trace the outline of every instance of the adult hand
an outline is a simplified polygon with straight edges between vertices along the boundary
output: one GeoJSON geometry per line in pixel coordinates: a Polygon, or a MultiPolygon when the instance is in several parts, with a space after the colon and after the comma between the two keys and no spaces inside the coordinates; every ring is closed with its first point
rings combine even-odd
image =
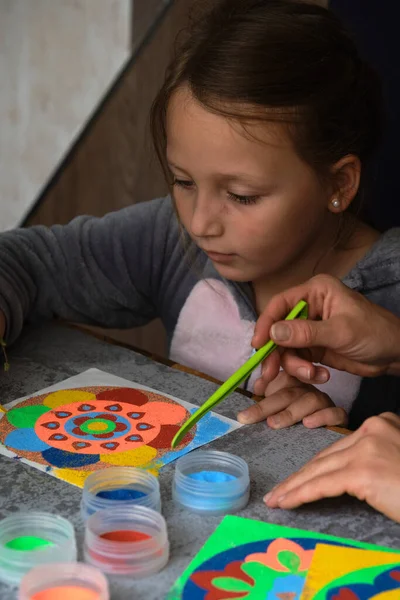
{"type": "Polygon", "coordinates": [[[264,499],[267,506],[273,508],[292,509],[302,504],[328,497],[339,496],[346,493],[366,502],[393,520],[400,522],[400,504],[398,500],[400,493],[400,418],[392,413],[385,413],[378,417],[371,417],[355,432],[341,439],[317,455],[299,471],[275,487],[264,499]]]}
{"type": "Polygon", "coordinates": [[[349,289],[338,280],[328,275],[318,275],[302,285],[295,287],[273,297],[257,321],[253,342],[254,347],[259,348],[271,337],[279,346],[289,349],[296,348],[300,351],[287,350],[281,354],[275,352],[265,361],[263,369],[263,380],[256,381],[255,392],[260,395],[267,384],[276,377],[281,366],[290,374],[307,383],[322,383],[330,377],[327,368],[314,366],[315,362],[364,377],[376,376],[384,374],[400,374],[400,319],[385,309],[372,303],[362,295],[349,289]],[[302,299],[307,300],[309,307],[309,320],[279,321],[302,299]]]}
{"type": "Polygon", "coordinates": [[[335,405],[328,395],[309,384],[303,383],[283,371],[266,387],[265,398],[254,404],[249,408],[239,413],[238,421],[243,424],[250,424],[265,420],[272,429],[279,429],[291,426],[301,421],[305,427],[314,428],[325,426],[346,426],[348,422],[347,414],[344,409],[335,405]]]}

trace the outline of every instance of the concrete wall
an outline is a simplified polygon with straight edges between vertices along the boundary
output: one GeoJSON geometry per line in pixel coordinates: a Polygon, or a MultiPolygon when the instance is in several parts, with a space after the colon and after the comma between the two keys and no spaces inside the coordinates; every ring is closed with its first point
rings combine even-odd
{"type": "Polygon", "coordinates": [[[122,67],[130,54],[131,0],[0,0],[0,231],[16,226],[21,221],[122,67]]]}

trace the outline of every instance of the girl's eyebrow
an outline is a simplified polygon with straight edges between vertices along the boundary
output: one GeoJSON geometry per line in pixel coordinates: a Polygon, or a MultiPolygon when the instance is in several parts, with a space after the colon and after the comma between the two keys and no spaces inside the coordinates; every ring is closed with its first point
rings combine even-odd
{"type": "MultiPolygon", "coordinates": [[[[218,179],[224,182],[246,182],[250,184],[261,183],[266,183],[261,181],[259,177],[252,176],[246,173],[240,173],[226,173],[214,174],[218,179]]],[[[173,168],[189,175],[187,171],[181,167],[170,161],[167,161],[169,166],[173,168]]]]}
{"type": "Polygon", "coordinates": [[[184,173],[188,176],[189,176],[188,172],[186,170],[172,162],[168,160],[168,158],[167,157],[167,162],[168,166],[180,171],[184,173]]]}
{"type": "Polygon", "coordinates": [[[254,184],[255,183],[266,183],[262,181],[260,177],[255,176],[245,173],[236,172],[231,174],[227,173],[228,174],[219,174],[218,176],[221,181],[232,182],[245,182],[254,184]]]}

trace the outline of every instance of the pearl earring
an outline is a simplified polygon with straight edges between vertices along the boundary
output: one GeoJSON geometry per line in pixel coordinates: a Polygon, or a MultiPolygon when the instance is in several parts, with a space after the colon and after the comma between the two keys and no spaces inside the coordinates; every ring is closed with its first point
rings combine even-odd
{"type": "Polygon", "coordinates": [[[334,208],[339,208],[340,206],[340,201],[336,198],[332,200],[331,203],[334,208]]]}

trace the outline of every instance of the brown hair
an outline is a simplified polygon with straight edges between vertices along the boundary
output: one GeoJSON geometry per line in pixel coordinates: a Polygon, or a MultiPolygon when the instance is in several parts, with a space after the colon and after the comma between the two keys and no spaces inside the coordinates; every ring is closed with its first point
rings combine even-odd
{"type": "MultiPolygon", "coordinates": [[[[299,156],[315,169],[317,174],[326,179],[331,165],[347,154],[356,154],[364,164],[375,151],[380,137],[382,104],[380,80],[373,70],[360,58],[353,42],[336,16],[328,10],[314,4],[292,0],[219,0],[200,14],[192,13],[191,23],[178,40],[174,57],[167,72],[165,81],[152,106],[151,115],[152,134],[157,153],[168,182],[170,176],[166,161],[166,117],[169,99],[180,86],[188,85],[194,98],[207,109],[243,123],[254,120],[279,121],[287,125],[299,156]]],[[[204,7],[205,0],[199,0],[198,8],[204,7]]]]}

